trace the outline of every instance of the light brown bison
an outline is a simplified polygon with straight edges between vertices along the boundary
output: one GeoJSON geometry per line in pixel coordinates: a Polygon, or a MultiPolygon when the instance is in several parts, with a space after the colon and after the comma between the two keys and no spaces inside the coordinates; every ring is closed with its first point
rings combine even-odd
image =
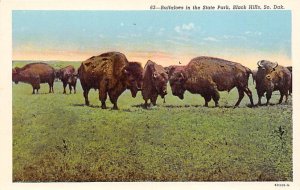
{"type": "Polygon", "coordinates": [[[76,93],[77,74],[77,72],[73,66],[69,65],[69,66],[63,68],[56,71],[56,77],[60,79],[62,81],[64,90],[63,92],[65,95],[66,91],[66,86],[69,85],[70,95],[72,91],[72,87],[74,89],[74,93],[76,93]]]}
{"type": "Polygon", "coordinates": [[[82,63],[78,70],[79,78],[84,92],[83,93],[85,100],[85,104],[89,105],[88,95],[90,88],[99,89],[99,99],[101,102],[101,108],[106,110],[106,105],[107,93],[113,105],[113,109],[118,109],[117,102],[118,98],[126,89],[130,89],[132,97],[136,97],[137,92],[141,90],[142,82],[143,69],[140,63],[136,62],[129,62],[123,53],[116,52],[107,52],[109,53],[104,53],[98,56],[94,56],[88,59],[82,63]]]}
{"type": "Polygon", "coordinates": [[[218,91],[229,91],[235,87],[237,88],[239,95],[238,101],[236,102],[235,107],[239,105],[246,92],[250,100],[251,105],[253,106],[252,92],[248,89],[248,80],[251,73],[250,69],[238,63],[233,62],[217,58],[209,57],[201,56],[203,57],[197,57],[191,60],[188,64],[182,71],[178,71],[173,73],[170,79],[170,83],[173,95],[177,96],[183,100],[185,89],[194,94],[199,94],[204,97],[205,101],[205,105],[207,108],[209,100],[213,99],[215,103],[215,106],[218,106],[218,102],[220,97],[218,91]]]}
{"type": "Polygon", "coordinates": [[[261,98],[264,94],[266,91],[266,96],[267,100],[266,105],[268,105],[272,95],[273,90],[274,91],[279,91],[281,96],[279,100],[279,104],[282,103],[283,97],[284,96],[286,96],[285,102],[289,101],[288,100],[288,92],[290,88],[291,84],[291,74],[289,70],[285,67],[278,65],[278,63],[265,60],[262,60],[257,63],[258,67],[258,69],[256,77],[256,88],[258,96],[258,105],[261,105],[261,98]]]}
{"type": "Polygon", "coordinates": [[[159,94],[163,99],[167,93],[167,88],[168,76],[163,66],[157,64],[149,60],[148,60],[144,68],[143,76],[142,93],[143,98],[145,101],[145,107],[146,109],[148,104],[147,102],[150,98],[152,105],[156,105],[156,101],[159,94]]]}
{"type": "Polygon", "coordinates": [[[46,63],[39,62],[37,63],[32,63],[28,64],[21,68],[17,67],[15,67],[12,71],[12,79],[17,85],[19,81],[22,82],[27,83],[32,85],[33,89],[32,95],[33,94],[35,94],[35,89],[37,94],[40,88],[40,84],[43,83],[48,83],[49,85],[49,93],[53,92],[54,94],[53,86],[55,78],[55,69],[46,63]]]}
{"type": "Polygon", "coordinates": [[[289,95],[293,94],[292,93],[292,66],[288,66],[287,69],[290,71],[291,75],[291,82],[289,90],[289,95]]]}

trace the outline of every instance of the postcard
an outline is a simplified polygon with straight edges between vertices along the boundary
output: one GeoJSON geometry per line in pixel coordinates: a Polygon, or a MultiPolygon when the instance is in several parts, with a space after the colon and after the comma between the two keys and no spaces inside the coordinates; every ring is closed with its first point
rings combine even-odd
{"type": "Polygon", "coordinates": [[[1,169],[3,173],[0,178],[1,186],[5,189],[130,189],[134,188],[191,189],[282,189],[299,189],[298,140],[298,77],[292,74],[298,71],[297,61],[299,57],[299,17],[296,2],[242,1],[227,2],[193,1],[134,1],[127,3],[120,1],[79,1],[0,1],[1,50],[2,54],[0,58],[2,74],[0,79],[1,119],[1,169]]]}

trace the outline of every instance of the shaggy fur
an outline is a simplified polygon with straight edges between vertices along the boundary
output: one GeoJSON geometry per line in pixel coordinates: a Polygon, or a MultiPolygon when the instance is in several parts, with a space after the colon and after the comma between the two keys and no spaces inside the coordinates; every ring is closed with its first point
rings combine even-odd
{"type": "Polygon", "coordinates": [[[286,96],[285,102],[289,101],[288,100],[288,92],[291,86],[291,74],[289,70],[285,67],[281,66],[276,63],[271,62],[266,60],[262,60],[257,63],[259,67],[257,72],[256,79],[256,88],[258,96],[258,105],[261,105],[261,97],[264,96],[265,91],[266,93],[267,102],[266,104],[268,105],[272,95],[273,90],[274,91],[279,91],[281,96],[279,102],[280,103],[282,103],[283,97],[284,96],[286,96]]]}
{"type": "Polygon", "coordinates": [[[118,97],[127,89],[130,89],[132,97],[136,97],[137,92],[141,89],[142,81],[142,77],[143,69],[140,63],[136,62],[128,62],[128,61],[124,54],[117,52],[108,52],[98,56],[94,56],[88,59],[82,63],[78,70],[78,73],[81,84],[84,91],[83,93],[85,100],[85,104],[89,105],[88,95],[90,88],[99,89],[99,100],[101,101],[101,105],[102,109],[106,109],[106,105],[105,102],[108,94],[110,101],[114,104],[113,109],[118,109],[117,104],[118,97]]]}
{"type": "Polygon", "coordinates": [[[149,60],[148,61],[144,68],[143,78],[142,93],[143,98],[145,101],[145,106],[147,109],[147,102],[150,98],[151,103],[156,106],[156,101],[159,94],[163,99],[167,93],[167,88],[168,76],[166,72],[162,66],[155,63],[149,60]]]}
{"type": "Polygon", "coordinates": [[[238,106],[244,96],[244,93],[246,93],[250,100],[252,106],[253,104],[252,93],[248,87],[248,78],[251,73],[250,69],[238,63],[233,62],[217,58],[209,57],[196,57],[190,61],[188,65],[184,67],[181,71],[175,71],[172,75],[170,79],[170,83],[172,90],[173,95],[177,96],[183,100],[185,89],[194,94],[199,94],[204,97],[205,101],[205,105],[207,108],[209,100],[213,99],[215,103],[215,106],[218,106],[218,102],[220,97],[218,91],[229,91],[235,87],[238,89],[239,94],[239,98],[235,105],[238,106]]]}

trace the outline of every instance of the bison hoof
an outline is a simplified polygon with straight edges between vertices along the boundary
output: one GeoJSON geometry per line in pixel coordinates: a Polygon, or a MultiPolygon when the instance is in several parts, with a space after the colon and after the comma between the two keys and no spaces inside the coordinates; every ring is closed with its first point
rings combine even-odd
{"type": "Polygon", "coordinates": [[[113,110],[119,110],[119,108],[114,106],[112,109],[113,110]]]}
{"type": "Polygon", "coordinates": [[[101,105],[102,110],[103,109],[107,109],[106,105],[101,105]]]}
{"type": "Polygon", "coordinates": [[[89,102],[85,102],[85,105],[88,106],[90,105],[89,102]]]}

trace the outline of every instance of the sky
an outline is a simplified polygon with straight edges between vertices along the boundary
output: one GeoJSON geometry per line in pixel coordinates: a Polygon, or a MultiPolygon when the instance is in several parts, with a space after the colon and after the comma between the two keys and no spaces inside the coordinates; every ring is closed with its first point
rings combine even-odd
{"type": "Polygon", "coordinates": [[[13,60],[60,60],[83,61],[94,55],[110,51],[118,51],[124,53],[130,61],[139,61],[144,65],[149,59],[162,65],[168,65],[182,63],[186,64],[193,58],[199,56],[211,56],[239,62],[251,68],[255,67],[257,62],[261,59],[266,59],[284,65],[291,65],[291,11],[285,11],[52,11],[32,11],[14,10],[13,15],[12,31],[13,35],[13,60]]]}

